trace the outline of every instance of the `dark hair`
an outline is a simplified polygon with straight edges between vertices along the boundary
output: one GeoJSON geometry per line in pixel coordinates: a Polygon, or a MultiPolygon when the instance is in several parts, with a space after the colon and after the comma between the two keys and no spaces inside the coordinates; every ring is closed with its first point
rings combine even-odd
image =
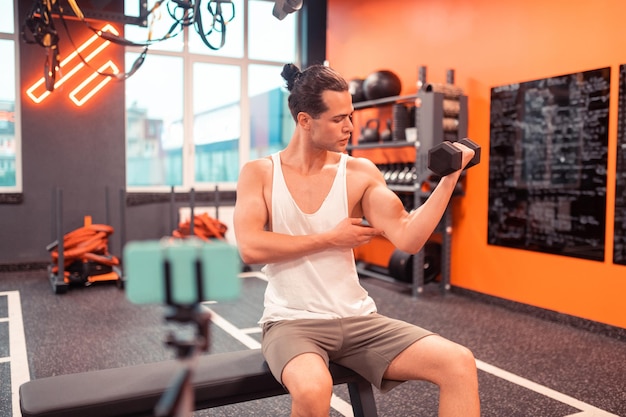
{"type": "Polygon", "coordinates": [[[334,70],[324,65],[313,65],[307,68],[303,71],[293,64],[286,64],[283,68],[281,75],[287,82],[287,88],[290,92],[288,99],[289,108],[293,118],[297,120],[298,113],[305,112],[309,114],[314,118],[317,118],[328,109],[322,98],[322,93],[327,90],[340,92],[344,91],[348,91],[348,84],[342,76],[334,70]]]}

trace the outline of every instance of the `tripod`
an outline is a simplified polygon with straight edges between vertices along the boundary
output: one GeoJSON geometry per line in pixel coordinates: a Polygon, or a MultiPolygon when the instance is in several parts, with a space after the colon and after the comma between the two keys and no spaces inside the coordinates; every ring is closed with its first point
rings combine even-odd
{"type": "Polygon", "coordinates": [[[165,315],[165,320],[186,324],[195,324],[196,331],[192,339],[179,338],[173,330],[168,334],[165,344],[175,348],[177,359],[181,361],[182,368],[173,379],[169,386],[160,399],[154,409],[156,417],[191,417],[194,410],[194,391],[192,381],[196,360],[199,352],[208,350],[209,344],[209,326],[211,318],[211,313],[201,306],[203,290],[202,270],[200,260],[196,261],[195,274],[197,300],[189,304],[178,304],[173,301],[171,269],[170,263],[166,259],[164,263],[166,304],[170,307],[170,311],[165,315]]]}

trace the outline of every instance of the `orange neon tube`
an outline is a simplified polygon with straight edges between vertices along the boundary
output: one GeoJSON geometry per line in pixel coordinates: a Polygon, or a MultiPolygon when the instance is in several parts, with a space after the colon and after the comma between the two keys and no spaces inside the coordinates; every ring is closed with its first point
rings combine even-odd
{"type": "MultiPolygon", "coordinates": [[[[60,63],[59,67],[63,69],[74,60],[79,61],[76,65],[65,73],[60,79],[55,82],[54,87],[55,89],[59,87],[86,65],[78,56],[96,41],[100,38],[96,33],[86,41],[60,63]]],[[[51,94],[45,87],[45,78],[41,77],[38,81],[31,86],[27,91],[27,95],[36,103],[40,103],[51,94]]],[[[89,62],[110,44],[110,41],[106,40],[98,46],[88,55],[84,57],[84,61],[89,62]]],[[[119,36],[119,33],[111,24],[106,24],[101,30],[101,32],[109,32],[119,36]]]]}
{"type": "Polygon", "coordinates": [[[87,101],[107,84],[111,81],[111,76],[105,76],[88,91],[81,97],[78,97],[91,82],[103,72],[107,70],[111,71],[114,74],[118,74],[120,69],[110,60],[100,67],[97,72],[93,73],[87,78],[69,94],[70,99],[78,106],[82,106],[87,101]]]}

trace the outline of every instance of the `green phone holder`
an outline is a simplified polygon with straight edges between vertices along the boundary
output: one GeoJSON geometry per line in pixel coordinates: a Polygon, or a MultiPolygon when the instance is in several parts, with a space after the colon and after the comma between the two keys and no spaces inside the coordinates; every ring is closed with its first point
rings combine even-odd
{"type": "Polygon", "coordinates": [[[127,298],[132,302],[138,304],[156,303],[172,305],[190,305],[206,301],[222,301],[235,299],[240,293],[240,280],[238,276],[241,264],[236,247],[224,241],[218,240],[206,241],[195,238],[181,239],[166,238],[156,241],[141,241],[129,242],[125,247],[123,256],[127,298]]]}

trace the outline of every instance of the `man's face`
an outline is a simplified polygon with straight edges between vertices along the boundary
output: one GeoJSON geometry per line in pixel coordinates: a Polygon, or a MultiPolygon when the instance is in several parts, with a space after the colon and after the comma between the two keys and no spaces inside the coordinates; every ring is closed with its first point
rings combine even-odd
{"type": "Polygon", "coordinates": [[[351,134],[353,130],[352,115],[354,110],[352,104],[352,97],[348,91],[339,92],[327,90],[322,94],[322,98],[328,109],[328,110],[321,114],[318,119],[313,119],[311,127],[311,139],[313,144],[330,151],[343,152],[350,142],[351,134]]]}

